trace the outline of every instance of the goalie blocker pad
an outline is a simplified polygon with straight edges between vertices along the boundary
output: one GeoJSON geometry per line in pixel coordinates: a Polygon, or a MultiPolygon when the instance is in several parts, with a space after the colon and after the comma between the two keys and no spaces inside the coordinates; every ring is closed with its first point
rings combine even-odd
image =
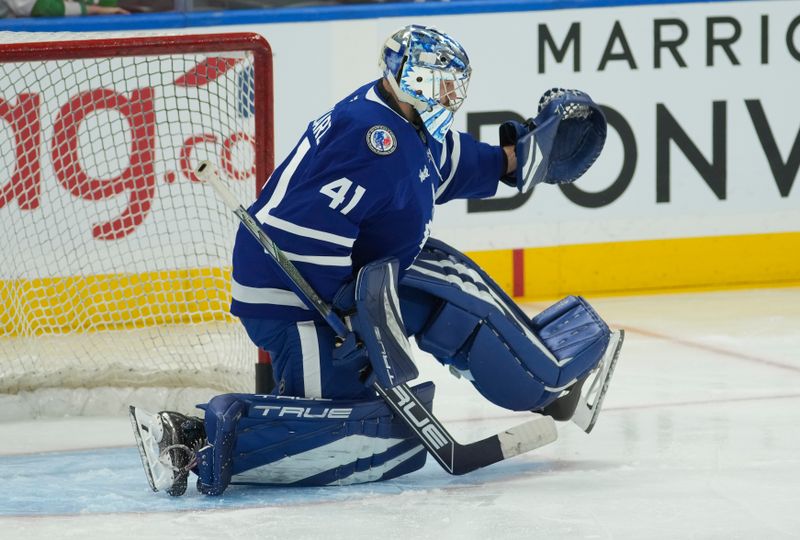
{"type": "Polygon", "coordinates": [[[376,379],[380,386],[387,389],[416,378],[419,373],[414,361],[402,318],[398,292],[398,260],[393,258],[389,258],[376,261],[365,266],[360,270],[356,282],[355,300],[356,312],[351,319],[354,328],[366,348],[372,369],[370,377],[365,384],[372,387],[372,381],[376,379]]]}
{"type": "MultiPolygon", "coordinates": [[[[224,394],[199,407],[205,410],[205,426],[208,444],[197,453],[198,465],[192,470],[198,475],[197,490],[209,495],[221,495],[229,484],[322,486],[352,484],[389,479],[415,471],[424,466],[427,452],[407,426],[395,418],[383,400],[355,401],[299,398],[245,394],[224,394]]],[[[435,388],[431,382],[411,388],[426,409],[431,409],[435,388]]]]}
{"type": "Polygon", "coordinates": [[[471,260],[453,248],[435,239],[430,238],[400,284],[401,305],[408,332],[415,335],[420,348],[434,355],[438,360],[469,380],[486,399],[502,407],[512,410],[540,410],[594,368],[602,358],[610,337],[609,328],[583,298],[570,296],[550,307],[531,320],[499,286],[471,260]]]}

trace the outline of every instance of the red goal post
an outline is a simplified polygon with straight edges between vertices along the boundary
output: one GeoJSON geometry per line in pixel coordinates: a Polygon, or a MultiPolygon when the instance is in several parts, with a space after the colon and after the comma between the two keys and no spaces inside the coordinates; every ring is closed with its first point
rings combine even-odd
{"type": "MultiPolygon", "coordinates": [[[[166,389],[151,406],[170,406],[171,395],[192,387],[206,392],[252,391],[254,349],[240,325],[228,314],[230,259],[237,220],[192,173],[202,159],[213,160],[242,201],[251,201],[274,167],[272,53],[265,38],[251,33],[173,35],[19,34],[1,32],[0,37],[0,226],[5,233],[0,240],[0,394],[17,402],[25,396],[56,392],[60,404],[77,389],[166,389]]],[[[33,414],[54,412],[39,410],[41,399],[33,397],[30,405],[33,414]]]]}

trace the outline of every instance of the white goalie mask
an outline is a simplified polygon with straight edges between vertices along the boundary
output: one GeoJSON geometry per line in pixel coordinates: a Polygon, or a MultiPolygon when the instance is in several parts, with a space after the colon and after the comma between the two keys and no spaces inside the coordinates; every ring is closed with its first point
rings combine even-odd
{"type": "Polygon", "coordinates": [[[428,133],[438,141],[442,142],[451,126],[456,112],[466,98],[471,72],[468,56],[461,45],[450,37],[431,27],[411,25],[394,32],[387,40],[382,48],[379,60],[380,66],[393,88],[397,99],[413,106],[419,114],[428,133]]]}

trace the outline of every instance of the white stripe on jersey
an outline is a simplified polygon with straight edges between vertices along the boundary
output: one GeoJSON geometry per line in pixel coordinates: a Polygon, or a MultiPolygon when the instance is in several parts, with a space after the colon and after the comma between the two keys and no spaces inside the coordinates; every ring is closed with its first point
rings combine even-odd
{"type": "Polygon", "coordinates": [[[321,384],[321,374],[319,348],[316,327],[314,321],[301,321],[296,324],[300,340],[304,387],[304,393],[305,397],[314,398],[322,397],[321,384]]]}
{"type": "Polygon", "coordinates": [[[281,175],[277,180],[278,184],[264,207],[256,213],[256,219],[279,230],[307,238],[311,238],[337,245],[352,248],[356,239],[302,226],[271,215],[270,212],[278,206],[286,195],[292,177],[311,146],[307,138],[303,136],[303,140],[297,146],[297,150],[281,175]]]}
{"type": "Polygon", "coordinates": [[[326,256],[304,255],[297,254],[283,251],[284,255],[291,261],[297,262],[308,263],[323,266],[338,266],[347,267],[352,266],[352,259],[348,256],[326,256]]]}
{"type": "MultiPolygon", "coordinates": [[[[298,225],[288,221],[267,214],[262,221],[262,223],[291,234],[322,241],[350,248],[354,245],[355,239],[334,234],[298,225]]],[[[257,213],[257,218],[262,219],[261,213],[265,213],[263,209],[257,213]]]]}
{"type": "Polygon", "coordinates": [[[450,154],[450,173],[445,181],[440,185],[435,194],[437,199],[447,188],[454,177],[458,167],[460,159],[460,149],[461,145],[459,132],[453,132],[453,147],[450,154]]]}
{"type": "Polygon", "coordinates": [[[442,142],[442,148],[439,163],[438,168],[441,172],[442,167],[443,168],[446,161],[448,149],[447,148],[447,139],[446,136],[442,142]]]}
{"type": "Polygon", "coordinates": [[[300,143],[295,154],[287,165],[283,172],[277,180],[277,184],[275,190],[265,206],[256,213],[255,217],[262,223],[291,234],[323,241],[350,248],[354,245],[355,239],[299,225],[274,216],[269,213],[280,204],[285,196],[292,177],[310,147],[308,139],[304,137],[300,143]]]}
{"type": "Polygon", "coordinates": [[[276,188],[264,208],[259,211],[256,217],[263,220],[261,214],[267,214],[281,203],[286,194],[287,189],[293,175],[307,152],[310,148],[310,144],[307,138],[304,137],[299,144],[295,153],[281,175],[277,180],[276,188]]]}
{"type": "Polygon", "coordinates": [[[231,284],[232,297],[237,301],[250,304],[270,304],[293,307],[298,307],[304,309],[309,309],[307,305],[292,291],[275,288],[261,288],[246,286],[239,283],[233,278],[231,284]]]}

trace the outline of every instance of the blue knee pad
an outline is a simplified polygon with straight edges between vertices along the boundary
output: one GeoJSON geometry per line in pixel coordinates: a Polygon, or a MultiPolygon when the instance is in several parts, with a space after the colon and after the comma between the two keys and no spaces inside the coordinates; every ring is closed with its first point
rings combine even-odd
{"type": "MultiPolygon", "coordinates": [[[[231,484],[315,486],[358,483],[389,479],[415,471],[424,466],[427,452],[405,423],[395,418],[383,400],[329,400],[243,394],[225,394],[216,397],[202,407],[205,411],[205,427],[209,445],[198,452],[198,464],[194,470],[198,477],[197,490],[210,495],[220,495],[231,484]]],[[[428,382],[411,389],[429,411],[431,409],[435,386],[428,382]]]]}
{"type": "Polygon", "coordinates": [[[610,330],[588,303],[583,298],[570,296],[553,305],[531,320],[499,286],[469,258],[442,242],[430,239],[400,284],[400,298],[407,330],[415,335],[419,347],[465,376],[485,398],[502,407],[513,410],[539,410],[554,400],[566,389],[591,371],[601,359],[609,340],[610,330]]]}

